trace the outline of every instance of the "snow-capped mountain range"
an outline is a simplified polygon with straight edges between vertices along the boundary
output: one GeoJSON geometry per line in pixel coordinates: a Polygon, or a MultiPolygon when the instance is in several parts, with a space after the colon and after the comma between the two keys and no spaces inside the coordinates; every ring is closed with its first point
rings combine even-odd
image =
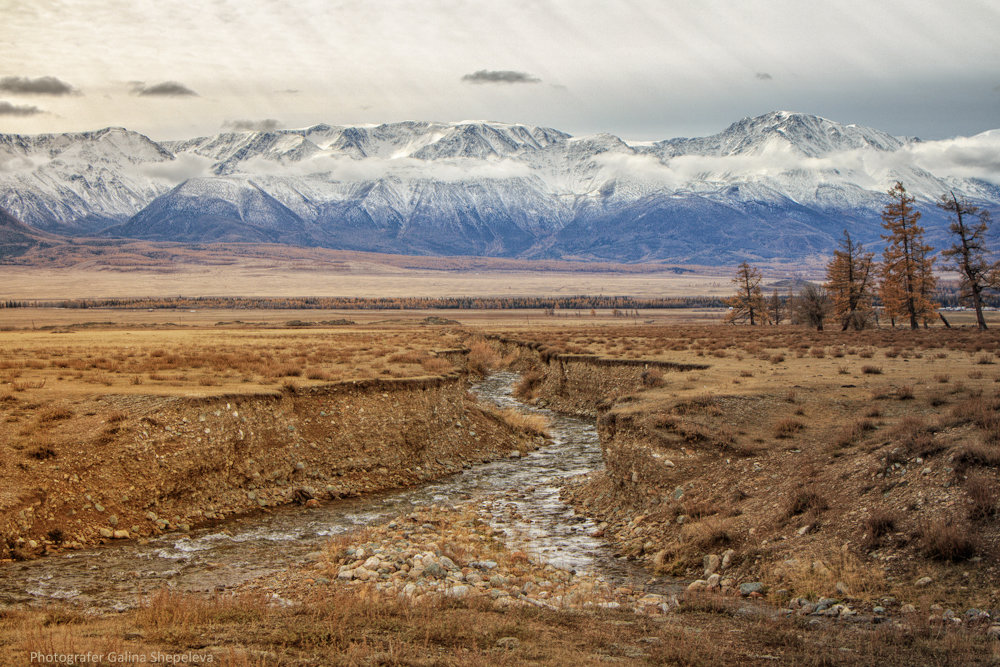
{"type": "Polygon", "coordinates": [[[634,261],[647,260],[716,264],[751,259],[797,259],[829,252],[844,229],[877,248],[886,189],[898,179],[916,196],[932,243],[944,244],[946,222],[932,202],[948,191],[1000,212],[1000,131],[931,143],[799,113],[774,112],[741,120],[715,136],[636,143],[606,134],[575,137],[555,129],[494,122],[407,122],[368,126],[318,125],[304,129],[225,133],[182,141],[159,142],[120,127],[90,132],[28,136],[0,134],[0,207],[38,230],[72,236],[105,236],[183,242],[269,242],[410,254],[470,255],[634,261]]]}

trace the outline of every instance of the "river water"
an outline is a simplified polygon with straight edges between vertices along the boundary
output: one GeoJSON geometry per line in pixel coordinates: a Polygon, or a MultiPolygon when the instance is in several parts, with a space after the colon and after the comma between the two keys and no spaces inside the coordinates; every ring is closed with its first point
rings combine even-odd
{"type": "Polygon", "coordinates": [[[563,568],[600,575],[614,583],[641,584],[649,575],[617,556],[605,541],[590,536],[595,524],[578,516],[559,499],[559,486],[567,479],[602,467],[600,447],[593,422],[525,405],[511,395],[518,374],[500,371],[472,388],[481,401],[544,414],[550,419],[552,444],[522,457],[478,465],[457,474],[416,487],[357,498],[326,502],[315,508],[291,507],[234,519],[186,533],[165,534],[143,543],[135,542],[89,549],[0,567],[0,606],[38,605],[61,599],[95,610],[124,610],[138,605],[145,596],[163,587],[188,593],[228,590],[256,577],[278,572],[309,561],[330,537],[407,512],[420,505],[473,501],[489,506],[495,518],[494,525],[506,534],[505,542],[563,568]]]}

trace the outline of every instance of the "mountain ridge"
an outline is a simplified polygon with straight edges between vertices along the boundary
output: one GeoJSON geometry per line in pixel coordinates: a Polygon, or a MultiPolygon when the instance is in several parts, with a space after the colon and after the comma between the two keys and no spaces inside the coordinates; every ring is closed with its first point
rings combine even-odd
{"type": "MultiPolygon", "coordinates": [[[[932,243],[945,239],[942,214],[928,204],[949,190],[988,208],[1000,211],[1000,187],[980,178],[935,173],[919,160],[925,142],[854,124],[847,125],[814,115],[778,111],[737,121],[713,136],[630,143],[610,133],[575,137],[553,128],[514,123],[409,121],[359,126],[321,124],[299,129],[234,132],[161,143],[122,127],[58,135],[0,135],[0,205],[41,231],[74,236],[101,235],[135,239],[201,242],[264,242],[408,254],[709,263],[730,263],[747,259],[794,259],[828,252],[844,228],[875,248],[879,243],[879,214],[888,184],[901,179],[921,202],[932,243]]],[[[989,131],[966,141],[1000,141],[989,131]]]]}

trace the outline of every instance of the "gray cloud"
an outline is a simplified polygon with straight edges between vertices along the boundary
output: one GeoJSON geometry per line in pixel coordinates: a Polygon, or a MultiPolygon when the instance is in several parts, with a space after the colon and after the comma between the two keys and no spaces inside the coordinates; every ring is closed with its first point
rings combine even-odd
{"type": "Polygon", "coordinates": [[[528,83],[538,83],[542,80],[525,72],[506,70],[480,70],[473,73],[464,75],[461,80],[465,82],[476,84],[505,84],[528,83]]]}
{"type": "Polygon", "coordinates": [[[772,75],[766,72],[758,72],[754,75],[756,79],[764,81],[769,81],[773,79],[772,75]]]}
{"type": "Polygon", "coordinates": [[[270,118],[261,120],[248,120],[244,119],[230,120],[225,121],[222,125],[222,129],[230,129],[234,131],[269,131],[277,129],[281,124],[279,120],[270,118]]]}
{"type": "Polygon", "coordinates": [[[132,94],[143,96],[162,96],[166,97],[189,96],[197,96],[198,94],[183,84],[173,81],[167,81],[150,86],[146,86],[143,82],[131,82],[130,85],[132,94]]]}
{"type": "Polygon", "coordinates": [[[34,106],[24,105],[22,106],[13,104],[6,101],[0,101],[0,115],[17,116],[29,116],[44,113],[42,110],[34,106]]]}
{"type": "Polygon", "coordinates": [[[8,76],[0,78],[0,91],[25,95],[52,95],[57,96],[77,94],[77,90],[70,85],[52,76],[45,76],[33,79],[27,77],[8,76]]]}

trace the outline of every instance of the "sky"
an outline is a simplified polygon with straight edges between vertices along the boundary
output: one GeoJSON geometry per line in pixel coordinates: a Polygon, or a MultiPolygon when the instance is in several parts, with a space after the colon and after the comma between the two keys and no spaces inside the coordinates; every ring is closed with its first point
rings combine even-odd
{"type": "Polygon", "coordinates": [[[185,0],[0,0],[0,132],[35,134],[125,126],[159,140],[214,134],[222,130],[422,120],[496,120],[554,127],[576,135],[608,132],[632,141],[713,134],[744,117],[784,109],[875,127],[896,134],[932,139],[967,136],[1000,127],[1000,3],[995,0],[789,0],[482,0],[185,0]]]}

